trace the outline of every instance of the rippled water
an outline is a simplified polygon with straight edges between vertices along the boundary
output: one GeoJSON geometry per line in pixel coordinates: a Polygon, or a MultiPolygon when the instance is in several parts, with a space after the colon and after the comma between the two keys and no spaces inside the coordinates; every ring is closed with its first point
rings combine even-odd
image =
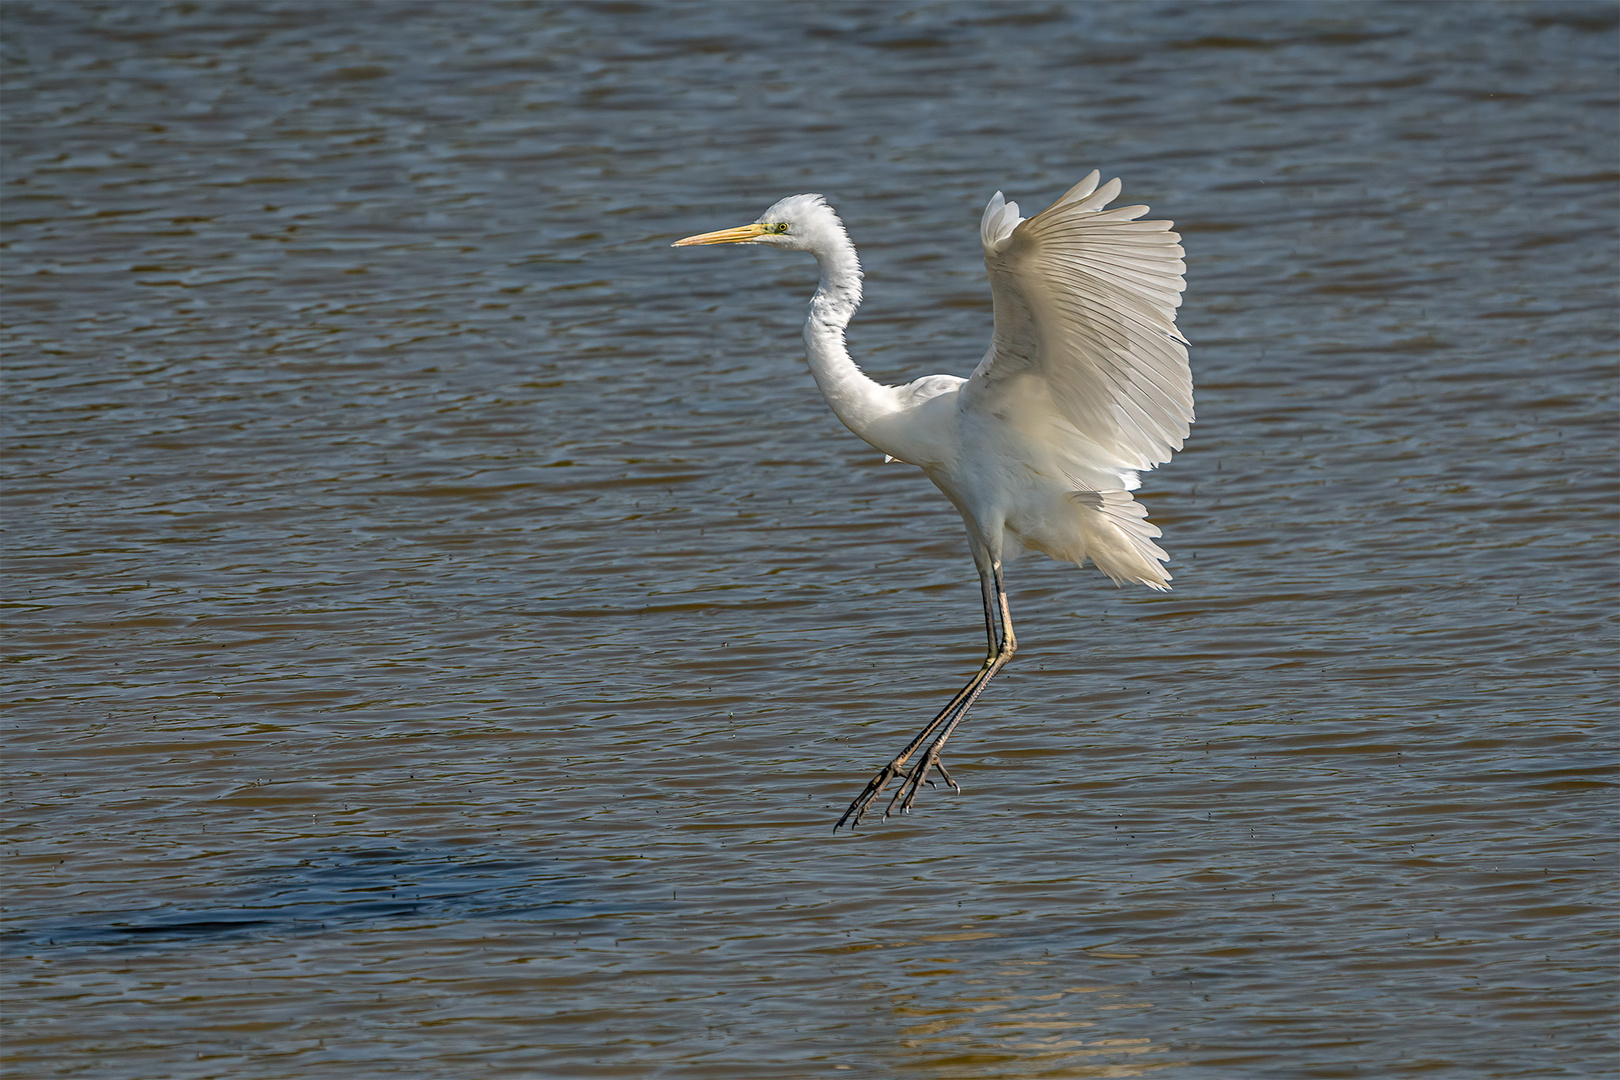
{"type": "Polygon", "coordinates": [[[347,1076],[1491,1077],[1607,1075],[1614,1064],[1614,814],[1616,13],[1613,5],[5,5],[5,530],[7,591],[6,1051],[12,1076],[241,1078],[347,1076]],[[962,796],[928,789],[912,815],[833,836],[846,800],[979,662],[977,587],[955,514],[921,477],[848,437],[818,399],[796,336],[814,264],[757,250],[670,251],[672,238],[749,220],[782,194],[823,190],[847,220],[870,274],[851,347],[883,379],[972,369],[989,329],[975,223],[995,189],[1036,209],[1095,166],[1185,235],[1199,420],[1187,448],[1142,493],[1174,559],[1174,593],[1116,590],[1097,573],[1028,558],[1008,574],[1022,651],[951,744],[962,796]]]}

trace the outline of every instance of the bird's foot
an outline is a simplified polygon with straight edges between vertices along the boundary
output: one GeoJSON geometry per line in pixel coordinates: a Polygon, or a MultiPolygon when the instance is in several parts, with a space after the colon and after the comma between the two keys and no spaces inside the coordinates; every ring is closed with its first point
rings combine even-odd
{"type": "Polygon", "coordinates": [[[945,783],[959,793],[961,789],[940,761],[939,747],[931,747],[917,763],[906,771],[906,758],[896,759],[883,767],[867,784],[863,790],[851,803],[834,827],[835,832],[848,823],[852,831],[860,824],[867,810],[893,780],[904,775],[904,781],[882,815],[887,818],[895,811],[897,802],[901,812],[907,812],[915,801],[920,785],[925,782],[931,787],[936,785],[928,775],[931,770],[937,771],[945,783]]]}
{"type": "Polygon", "coordinates": [[[922,757],[906,774],[905,779],[885,810],[885,819],[898,808],[901,813],[909,812],[914,803],[923,783],[935,786],[928,775],[931,770],[937,770],[944,781],[959,794],[961,789],[945,768],[940,758],[941,749],[937,744],[929,747],[922,757]]]}

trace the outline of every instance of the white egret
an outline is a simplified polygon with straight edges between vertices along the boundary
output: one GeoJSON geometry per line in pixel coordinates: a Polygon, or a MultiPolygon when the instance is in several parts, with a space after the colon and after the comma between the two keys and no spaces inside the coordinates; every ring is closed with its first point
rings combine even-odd
{"type": "Polygon", "coordinates": [[[1148,206],[1106,207],[1121,189],[1117,179],[1099,187],[1095,170],[1040,214],[1026,220],[998,191],[985,210],[979,229],[993,296],[994,329],[990,348],[968,378],[934,374],[900,386],[881,385],[859,370],[846,349],[844,332],[862,298],[862,274],[857,254],[840,219],[819,194],[797,195],[778,201],[752,224],[680,239],[675,245],[757,244],[814,254],[821,273],[804,328],[809,366],[826,401],[845,427],[890,458],[918,466],[961,513],[981,583],[989,650],[979,670],[920,733],[872,778],[834,826],[855,825],[892,781],[904,777],[883,812],[909,811],[931,770],[960,792],[941,760],[942,748],[991,678],[1013,657],[1016,647],[1002,565],[1024,547],[1082,566],[1088,558],[1112,580],[1168,589],[1167,556],[1153,541],[1161,534],[1132,496],[1140,472],[1167,461],[1187,436],[1194,408],[1186,342],[1174,324],[1184,285],[1183,249],[1170,221],[1140,221],[1148,206]]]}

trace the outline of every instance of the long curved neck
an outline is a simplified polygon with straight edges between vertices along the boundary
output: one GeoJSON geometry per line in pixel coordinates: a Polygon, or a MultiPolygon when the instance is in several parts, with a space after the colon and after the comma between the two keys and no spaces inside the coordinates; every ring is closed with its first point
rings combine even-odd
{"type": "Polygon", "coordinates": [[[815,253],[820,267],[820,284],[812,299],[804,328],[809,366],[821,392],[837,417],[855,434],[864,438],[873,421],[898,407],[894,390],[871,379],[858,368],[847,351],[844,332],[862,298],[861,270],[854,246],[840,229],[835,237],[815,253]]]}

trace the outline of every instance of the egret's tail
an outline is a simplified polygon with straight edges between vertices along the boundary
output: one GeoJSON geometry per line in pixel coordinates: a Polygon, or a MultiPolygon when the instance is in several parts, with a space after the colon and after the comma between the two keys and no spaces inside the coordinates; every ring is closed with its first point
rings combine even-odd
{"type": "Polygon", "coordinates": [[[1085,546],[1085,555],[1117,584],[1126,582],[1139,583],[1157,590],[1168,590],[1171,577],[1162,564],[1170,558],[1153,540],[1163,534],[1159,528],[1146,520],[1146,509],[1125,490],[1076,492],[1074,497],[1079,505],[1079,523],[1085,546]]]}

